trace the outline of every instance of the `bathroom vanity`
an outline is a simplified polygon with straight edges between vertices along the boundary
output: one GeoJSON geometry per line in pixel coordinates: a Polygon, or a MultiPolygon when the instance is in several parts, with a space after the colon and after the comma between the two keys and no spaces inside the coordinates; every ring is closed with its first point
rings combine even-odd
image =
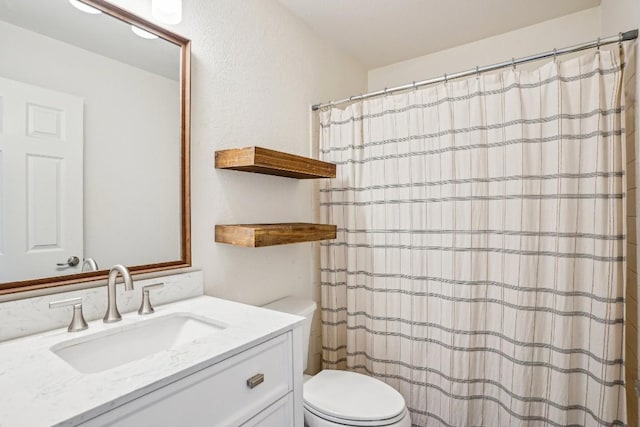
{"type": "Polygon", "coordinates": [[[63,329],[0,343],[0,392],[3,396],[0,412],[0,425],[15,426],[51,425],[62,426],[146,426],[177,425],[200,426],[299,426],[303,424],[302,401],[302,357],[300,347],[302,318],[295,316],[206,296],[202,296],[157,307],[154,315],[140,316],[134,312],[123,315],[123,320],[115,324],[105,324],[100,320],[91,322],[85,332],[69,333],[63,329]]]}

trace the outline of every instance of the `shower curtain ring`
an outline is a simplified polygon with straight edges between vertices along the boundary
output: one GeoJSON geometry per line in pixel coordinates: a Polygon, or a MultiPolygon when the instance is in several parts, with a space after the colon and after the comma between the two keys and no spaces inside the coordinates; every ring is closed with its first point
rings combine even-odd
{"type": "Polygon", "coordinates": [[[623,33],[621,32],[619,32],[619,39],[618,44],[619,42],[619,47],[622,47],[623,37],[623,33]]]}
{"type": "Polygon", "coordinates": [[[447,73],[444,73],[444,81],[446,85],[448,82],[448,80],[447,73]]]}
{"type": "Polygon", "coordinates": [[[412,85],[414,90],[415,90],[417,89],[416,82],[415,80],[414,80],[412,85]]]}
{"type": "Polygon", "coordinates": [[[515,57],[512,57],[512,65],[513,71],[516,71],[515,57]]]}
{"type": "Polygon", "coordinates": [[[557,50],[555,47],[553,50],[553,57],[554,63],[557,62],[557,50]]]}
{"type": "Polygon", "coordinates": [[[478,80],[480,76],[479,67],[480,66],[476,66],[475,69],[476,73],[476,77],[478,80]]]}
{"type": "Polygon", "coordinates": [[[597,39],[597,50],[600,51],[601,40],[599,36],[597,39]]]}

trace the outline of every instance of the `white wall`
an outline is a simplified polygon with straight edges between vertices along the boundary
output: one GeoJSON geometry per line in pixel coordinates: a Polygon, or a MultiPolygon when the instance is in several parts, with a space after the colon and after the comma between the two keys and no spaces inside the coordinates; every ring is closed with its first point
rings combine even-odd
{"type": "Polygon", "coordinates": [[[138,265],[179,259],[180,225],[179,201],[180,197],[180,143],[179,86],[177,82],[10,24],[0,21],[0,76],[30,84],[78,96],[84,99],[84,207],[84,256],[95,258],[102,269],[115,264],[138,265]],[[168,102],[149,102],[149,99],[164,99],[168,102]]]}
{"type": "MultiPolygon", "coordinates": [[[[259,305],[290,294],[313,296],[313,245],[308,243],[253,249],[214,243],[214,224],[235,223],[314,221],[312,182],[231,171],[222,171],[214,169],[214,151],[222,149],[257,145],[301,155],[310,155],[310,104],[365,90],[367,77],[365,68],[316,36],[310,29],[275,0],[184,0],[183,22],[173,30],[192,40],[192,236],[193,268],[203,269],[206,294],[259,305]]],[[[131,5],[125,0],[117,0],[124,6],[135,7],[135,11],[149,19],[148,4],[131,5]]]]}
{"type": "Polygon", "coordinates": [[[600,7],[595,7],[500,35],[491,37],[431,54],[371,70],[368,76],[368,90],[372,91],[400,85],[460,71],[504,61],[514,57],[520,57],[596,39],[600,34],[600,7]]]}

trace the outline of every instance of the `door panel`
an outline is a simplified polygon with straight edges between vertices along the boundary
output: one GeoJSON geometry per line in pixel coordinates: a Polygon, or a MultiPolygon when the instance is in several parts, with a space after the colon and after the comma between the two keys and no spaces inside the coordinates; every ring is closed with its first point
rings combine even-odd
{"type": "Polygon", "coordinates": [[[27,207],[28,225],[27,229],[28,243],[27,252],[50,249],[58,249],[62,248],[61,235],[61,208],[60,203],[62,199],[61,182],[61,168],[63,159],[43,156],[27,155],[27,207]]]}
{"type": "Polygon", "coordinates": [[[69,268],[58,268],[56,264],[65,262],[71,256],[83,257],[83,100],[77,97],[10,80],[0,78],[0,154],[0,268],[0,282],[15,281],[80,272],[80,265],[69,268]]]}
{"type": "Polygon", "coordinates": [[[47,138],[59,141],[64,142],[64,121],[65,115],[63,110],[59,110],[51,107],[31,104],[27,104],[27,136],[37,138],[47,138]]]}

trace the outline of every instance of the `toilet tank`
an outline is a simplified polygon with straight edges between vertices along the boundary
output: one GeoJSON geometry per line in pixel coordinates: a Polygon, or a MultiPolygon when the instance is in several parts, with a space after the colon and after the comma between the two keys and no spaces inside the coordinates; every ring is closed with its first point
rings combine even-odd
{"type": "Polygon", "coordinates": [[[307,369],[308,354],[311,330],[312,319],[317,306],[315,302],[309,299],[298,297],[285,297],[285,298],[277,300],[263,306],[265,308],[290,314],[296,315],[306,318],[302,326],[303,330],[303,338],[302,342],[303,348],[303,360],[304,370],[307,369]]]}

